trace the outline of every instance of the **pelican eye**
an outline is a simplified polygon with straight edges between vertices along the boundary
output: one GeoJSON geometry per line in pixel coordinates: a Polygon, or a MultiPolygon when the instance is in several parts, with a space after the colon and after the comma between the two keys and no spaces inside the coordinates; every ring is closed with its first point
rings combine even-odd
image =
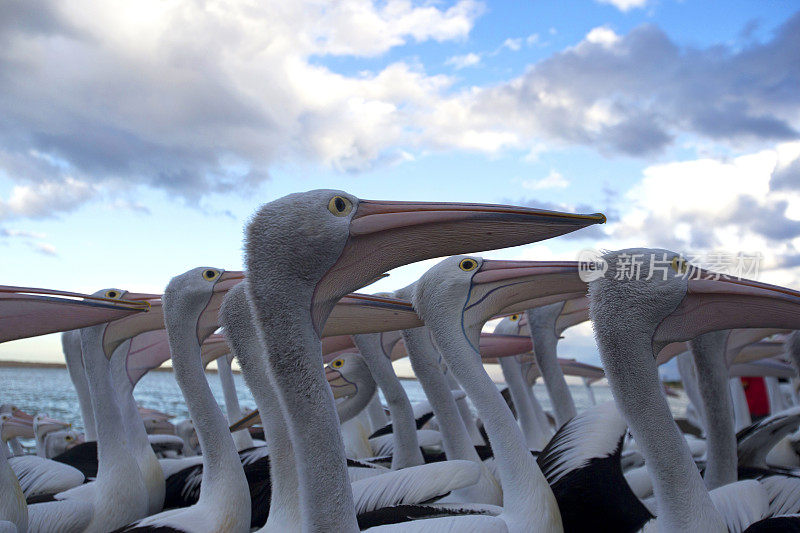
{"type": "Polygon", "coordinates": [[[73,440],[73,437],[69,435],[67,435],[66,437],[65,435],[65,440],[68,441],[68,442],[73,440]]]}
{"type": "Polygon", "coordinates": [[[336,359],[338,360],[334,360],[331,364],[332,367],[337,369],[342,367],[344,365],[344,361],[341,359],[336,359]]]}
{"type": "Polygon", "coordinates": [[[110,290],[106,292],[105,296],[106,298],[115,299],[119,297],[120,296],[120,292],[115,290],[110,290]]]}
{"type": "Polygon", "coordinates": [[[210,269],[203,271],[203,278],[209,281],[212,281],[217,278],[221,274],[219,271],[211,269],[210,269]]]}
{"type": "Polygon", "coordinates": [[[520,317],[518,314],[514,314],[510,316],[511,321],[518,321],[520,317]]]}
{"type": "Polygon", "coordinates": [[[348,199],[342,196],[334,196],[329,202],[328,209],[332,214],[336,216],[341,217],[348,215],[352,210],[352,202],[348,199]]]}
{"type": "Polygon", "coordinates": [[[459,268],[463,270],[468,272],[473,270],[477,268],[478,264],[475,260],[471,259],[463,259],[459,264],[459,268]]]}
{"type": "Polygon", "coordinates": [[[676,273],[683,274],[687,272],[689,267],[687,262],[680,256],[677,256],[672,259],[670,266],[676,273]]]}

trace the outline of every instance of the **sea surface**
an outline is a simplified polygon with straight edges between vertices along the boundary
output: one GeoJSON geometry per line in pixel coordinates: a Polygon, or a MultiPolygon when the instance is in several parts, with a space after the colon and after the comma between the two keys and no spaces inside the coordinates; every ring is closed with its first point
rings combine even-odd
{"type": "MultiPolygon", "coordinates": [[[[9,403],[31,414],[45,413],[52,417],[72,424],[75,429],[84,431],[75,391],[66,370],[61,368],[28,368],[0,367],[0,404],[9,403]]],[[[159,371],[146,374],[137,385],[133,395],[139,405],[175,415],[173,422],[188,418],[188,410],[172,372],[159,371]]],[[[255,403],[240,374],[236,373],[234,378],[240,403],[243,408],[255,408],[255,403]]],[[[425,400],[424,392],[416,380],[402,379],[402,383],[412,403],[425,400]]],[[[591,405],[586,389],[583,385],[572,385],[570,389],[579,412],[591,405]]],[[[218,374],[206,373],[209,385],[218,402],[222,406],[224,401],[218,374]]],[[[597,403],[613,400],[608,385],[596,384],[592,386],[597,403]]],[[[551,410],[550,402],[544,384],[536,383],[535,393],[545,410],[551,410]]],[[[670,406],[674,414],[683,415],[687,401],[682,392],[680,398],[669,398],[670,406]]]]}

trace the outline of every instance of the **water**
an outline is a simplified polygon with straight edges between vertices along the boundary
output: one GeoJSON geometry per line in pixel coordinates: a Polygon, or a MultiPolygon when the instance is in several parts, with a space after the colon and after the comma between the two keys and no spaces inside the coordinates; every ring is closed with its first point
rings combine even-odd
{"type": "MultiPolygon", "coordinates": [[[[52,417],[72,424],[74,428],[83,431],[83,425],[78,407],[77,398],[66,369],[54,368],[12,368],[0,367],[0,403],[10,403],[31,414],[46,413],[52,417]]],[[[188,418],[188,412],[182,394],[171,372],[151,372],[143,377],[133,393],[138,404],[175,415],[177,420],[188,418]]],[[[244,408],[254,408],[255,404],[240,374],[233,374],[240,405],[244,408]]],[[[583,384],[570,386],[578,411],[582,411],[591,405],[583,384]]],[[[424,392],[416,380],[401,380],[412,403],[425,400],[424,392]]],[[[207,378],[212,391],[221,407],[224,401],[218,374],[208,373],[207,378]]],[[[598,403],[613,400],[608,385],[592,385],[598,403]]],[[[546,410],[552,409],[544,384],[537,384],[534,389],[537,397],[546,410]]],[[[686,397],[682,394],[680,398],[670,398],[670,405],[675,415],[682,415],[686,405],[686,397]]]]}

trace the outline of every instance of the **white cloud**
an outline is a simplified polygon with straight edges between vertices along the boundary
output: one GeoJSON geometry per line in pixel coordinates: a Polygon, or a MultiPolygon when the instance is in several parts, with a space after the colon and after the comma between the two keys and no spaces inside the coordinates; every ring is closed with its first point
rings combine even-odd
{"type": "Polygon", "coordinates": [[[40,253],[51,256],[57,256],[56,247],[50,243],[40,242],[32,244],[34,248],[40,253]]]}
{"type": "Polygon", "coordinates": [[[23,230],[14,229],[0,228],[0,236],[7,237],[17,237],[33,239],[43,239],[47,236],[42,233],[23,230]]]}
{"type": "Polygon", "coordinates": [[[539,42],[540,38],[539,34],[533,33],[535,34],[530,34],[525,40],[527,45],[530,46],[539,42]]]}
{"type": "MultiPolygon", "coordinates": [[[[738,151],[797,137],[800,107],[797,91],[775,89],[797,86],[799,77],[796,55],[800,15],[789,19],[770,40],[739,50],[717,45],[704,49],[680,47],[654,25],[639,26],[623,36],[606,27],[592,29],[582,41],[530,66],[522,76],[484,86],[456,85],[454,76],[430,75],[418,60],[381,63],[373,70],[344,75],[325,65],[329,56],[374,57],[413,41],[464,41],[484,7],[473,0],[459,0],[448,7],[429,2],[348,0],[331,4],[312,1],[281,3],[154,1],[43,0],[28,20],[14,9],[4,12],[12,23],[0,25],[0,94],[0,116],[9,117],[0,132],[0,172],[18,184],[10,199],[0,200],[0,216],[48,216],[104,193],[107,184],[156,187],[200,205],[203,195],[246,188],[269,178],[272,166],[302,161],[348,172],[401,161],[425,150],[468,150],[491,154],[510,149],[529,151],[579,144],[604,153],[649,157],[663,152],[677,137],[734,145],[738,151]],[[71,179],[85,188],[54,195],[47,191],[59,187],[69,189],[71,179]],[[61,196],[50,208],[36,199],[61,196]]],[[[450,58],[456,69],[476,65],[497,51],[450,58]]],[[[522,39],[511,39],[502,46],[521,47],[522,39]]]]}
{"type": "Polygon", "coordinates": [[[25,244],[27,246],[44,255],[55,256],[57,255],[55,246],[45,241],[46,235],[42,233],[32,231],[9,228],[0,228],[0,244],[5,239],[14,239],[25,244]]]}
{"type": "Polygon", "coordinates": [[[513,51],[520,51],[522,44],[522,38],[509,38],[504,41],[502,46],[507,48],[513,51]]]}
{"type": "Polygon", "coordinates": [[[634,8],[643,8],[647,4],[647,0],[598,0],[600,3],[612,5],[621,11],[626,12],[634,8]]]}
{"type": "MultiPolygon", "coordinates": [[[[22,195],[37,182],[52,184],[74,179],[93,185],[111,182],[153,185],[197,203],[206,193],[231,190],[233,184],[256,183],[268,178],[271,165],[285,161],[310,161],[349,171],[397,160],[414,148],[410,133],[419,131],[415,119],[420,108],[427,109],[452,82],[446,76],[427,76],[420,64],[398,63],[383,65],[379,71],[346,76],[320,65],[322,57],[340,55],[373,57],[409,42],[464,40],[485,7],[475,0],[459,0],[449,6],[403,0],[369,1],[263,3],[210,1],[198,4],[190,0],[129,2],[84,0],[42,1],[34,12],[19,7],[4,11],[11,23],[0,25],[0,70],[6,74],[0,82],[0,114],[15,126],[0,130],[0,171],[24,187],[15,194],[22,195]]],[[[5,203],[0,208],[5,213],[42,214],[5,203]]]]}
{"type": "Polygon", "coordinates": [[[608,225],[609,238],[596,246],[614,249],[629,247],[661,247],[687,253],[699,252],[702,258],[711,259],[715,252],[752,254],[757,252],[763,254],[763,277],[774,283],[789,285],[800,283],[800,211],[788,209],[792,205],[800,205],[800,190],[786,191],[770,188],[779,161],[788,164],[792,155],[800,158],[800,142],[778,144],[775,148],[744,155],[727,160],[708,158],[654,165],[646,169],[642,180],[626,193],[627,206],[619,220],[608,225]]]}
{"type": "Polygon", "coordinates": [[[537,190],[557,188],[565,188],[569,186],[570,182],[564,178],[562,174],[555,170],[551,170],[547,176],[538,180],[526,180],[522,182],[522,186],[526,189],[533,190],[537,190]]]}
{"type": "Polygon", "coordinates": [[[611,47],[619,42],[620,38],[614,31],[607,27],[596,27],[587,34],[585,38],[585,42],[589,43],[602,45],[606,47],[611,47]]]}
{"type": "Polygon", "coordinates": [[[67,178],[62,182],[46,182],[33,185],[19,185],[13,187],[10,196],[7,200],[0,199],[0,220],[23,217],[34,218],[46,218],[54,216],[59,213],[70,211],[94,196],[98,192],[94,186],[71,178],[67,178]]]}
{"type": "Polygon", "coordinates": [[[452,65],[457,70],[465,68],[479,65],[481,61],[481,55],[474,53],[467,53],[469,54],[454,56],[449,58],[446,62],[447,65],[452,65]]]}

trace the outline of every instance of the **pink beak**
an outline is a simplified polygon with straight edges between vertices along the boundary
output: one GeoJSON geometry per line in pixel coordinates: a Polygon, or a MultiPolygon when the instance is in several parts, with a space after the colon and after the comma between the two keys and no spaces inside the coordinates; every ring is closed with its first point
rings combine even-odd
{"type": "MultiPolygon", "coordinates": [[[[653,340],[657,343],[671,342],[690,339],[707,332],[725,329],[763,327],[794,329],[800,329],[800,292],[754,281],[722,278],[718,279],[690,279],[685,297],[675,310],[657,327],[653,340]]],[[[710,278],[712,273],[702,272],[701,275],[710,278]]]]}
{"type": "Polygon", "coordinates": [[[549,262],[484,260],[481,266],[472,279],[472,286],[476,289],[465,307],[465,312],[481,303],[490,313],[485,318],[498,314],[520,313],[531,308],[579,297],[585,294],[588,286],[578,277],[578,263],[569,261],[549,262]]]}
{"type": "Polygon", "coordinates": [[[502,248],[535,242],[567,233],[606,220],[602,214],[581,215],[518,207],[480,204],[455,203],[385,202],[360,200],[350,222],[349,238],[338,260],[317,284],[312,305],[312,316],[315,329],[320,333],[335,302],[347,293],[364,286],[386,271],[402,265],[429,258],[502,248]]]}
{"type": "Polygon", "coordinates": [[[105,298],[72,292],[23,287],[0,286],[0,342],[19,339],[96,325],[147,311],[149,307],[148,302],[105,298]]]}

